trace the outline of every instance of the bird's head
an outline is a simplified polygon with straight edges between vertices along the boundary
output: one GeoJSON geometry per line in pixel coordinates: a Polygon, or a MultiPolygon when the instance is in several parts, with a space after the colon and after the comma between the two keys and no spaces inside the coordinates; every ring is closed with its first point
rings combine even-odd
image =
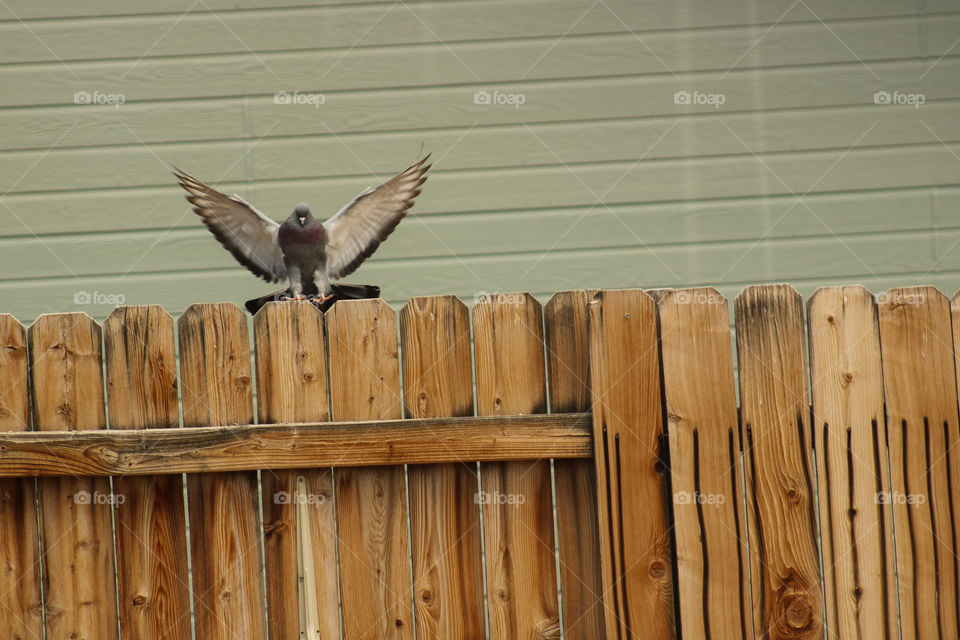
{"type": "Polygon", "coordinates": [[[293,215],[301,227],[304,227],[313,220],[309,206],[305,203],[299,203],[294,210],[293,215]]]}

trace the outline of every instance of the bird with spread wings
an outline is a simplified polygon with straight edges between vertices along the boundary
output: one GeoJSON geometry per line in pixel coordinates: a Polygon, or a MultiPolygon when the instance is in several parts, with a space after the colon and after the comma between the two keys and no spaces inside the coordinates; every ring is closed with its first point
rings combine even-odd
{"type": "Polygon", "coordinates": [[[336,285],[332,283],[356,270],[392,232],[411,207],[426,178],[428,155],[379,187],[365,189],[325,223],[314,218],[307,203],[299,203],[283,223],[278,223],[238,196],[227,196],[177,168],[174,174],[188,194],[186,198],[214,236],[239,262],[253,273],[272,283],[286,278],[289,282],[288,296],[294,299],[315,298],[321,303],[330,300],[338,291],[353,285],[336,285]]]}

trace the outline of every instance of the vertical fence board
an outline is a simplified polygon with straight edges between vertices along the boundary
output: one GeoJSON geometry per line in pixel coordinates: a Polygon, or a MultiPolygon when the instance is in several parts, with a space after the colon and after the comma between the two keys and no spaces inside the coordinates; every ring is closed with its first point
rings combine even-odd
{"type": "MultiPolygon", "coordinates": [[[[487,582],[491,638],[498,640],[513,638],[560,638],[553,527],[552,486],[548,460],[503,463],[484,463],[481,468],[487,582]]],[[[526,293],[482,297],[473,309],[478,414],[482,416],[542,413],[546,411],[546,388],[542,316],[540,304],[526,293]]]]}
{"type": "MultiPolygon", "coordinates": [[[[344,636],[353,640],[413,639],[411,580],[404,473],[403,466],[370,468],[337,470],[335,474],[339,554],[344,636]]],[[[396,314],[381,300],[340,301],[326,314],[329,342],[331,409],[334,420],[368,420],[401,418],[401,409],[397,341],[396,314]]]]}
{"type": "Polygon", "coordinates": [[[880,499],[889,491],[878,318],[873,295],[861,286],[820,288],[808,301],[808,321],[814,438],[817,455],[820,525],[828,638],[893,640],[897,635],[891,508],[880,499]]]}
{"type": "Polygon", "coordinates": [[[898,584],[902,638],[918,640],[956,638],[958,634],[956,519],[959,454],[956,378],[949,301],[932,286],[889,290],[878,304],[884,388],[887,411],[892,503],[894,514],[898,584]]]}
{"type": "MultiPolygon", "coordinates": [[[[0,479],[0,627],[8,637],[26,640],[39,640],[43,635],[41,611],[40,564],[35,496],[35,482],[33,478],[0,479]]],[[[28,362],[26,330],[11,314],[0,314],[0,431],[25,431],[29,429],[28,362]]]]}
{"type": "MultiPolygon", "coordinates": [[[[118,633],[109,478],[77,478],[64,476],[39,479],[42,541],[44,565],[44,592],[47,638],[117,639],[118,633]]],[[[40,315],[28,331],[32,381],[34,423],[38,430],[73,430],[102,429],[106,427],[103,391],[100,327],[85,313],[40,315]]]]}
{"type": "MultiPolygon", "coordinates": [[[[554,467],[556,494],[557,527],[563,613],[564,635],[567,640],[604,640],[604,635],[598,522],[597,518],[594,462],[590,460],[555,460],[554,467]]],[[[590,411],[589,352],[587,338],[587,294],[582,291],[559,291],[547,303],[544,309],[544,319],[551,413],[561,413],[590,411]]]]}
{"type": "Polygon", "coordinates": [[[753,608],[757,617],[755,632],[773,638],[823,638],[823,606],[820,582],[816,524],[816,499],[811,458],[811,431],[808,426],[809,414],[802,297],[788,285],[748,286],[736,299],[736,327],[739,358],[742,417],[744,428],[744,461],[747,468],[747,509],[754,512],[757,536],[750,538],[751,560],[754,564],[753,608]]]}
{"type": "MultiPolygon", "coordinates": [[[[318,469],[261,471],[269,632],[271,638],[299,638],[300,634],[296,512],[298,500],[306,500],[311,538],[306,542],[312,546],[315,569],[313,575],[320,623],[319,636],[325,640],[340,637],[336,548],[336,530],[332,469],[318,469]],[[307,496],[298,495],[297,476],[304,476],[307,496]]],[[[327,394],[327,372],[322,313],[309,303],[272,303],[264,306],[254,318],[258,419],[260,424],[290,422],[327,421],[329,417],[327,394]]]]}
{"type": "Polygon", "coordinates": [[[662,293],[658,298],[664,389],[667,413],[675,531],[680,626],[684,639],[726,638],[740,640],[753,635],[747,555],[747,538],[739,459],[740,441],[727,302],[714,288],[701,288],[662,293]]]}
{"type": "Polygon", "coordinates": [[[589,301],[590,360],[599,524],[606,631],[607,639],[630,640],[645,637],[668,639],[676,636],[673,596],[670,529],[668,520],[661,398],[656,309],[653,300],[639,289],[593,292],[589,301]]]}
{"type": "MultiPolygon", "coordinates": [[[[122,631],[130,637],[146,640],[161,638],[175,640],[191,638],[189,590],[182,475],[116,477],[114,481],[116,542],[117,546],[119,609],[122,631]]],[[[173,319],[159,306],[119,307],[104,322],[108,407],[111,429],[170,428],[180,426],[173,319]]]]}
{"type": "MultiPolygon", "coordinates": [[[[481,550],[480,507],[477,500],[478,483],[475,463],[417,465],[409,467],[409,479],[415,613],[418,639],[461,640],[482,638],[485,634],[483,603],[483,572],[481,550]]],[[[411,299],[400,312],[405,414],[407,418],[469,416],[474,414],[469,313],[464,304],[454,296],[411,299]]]]}
{"type": "MultiPolygon", "coordinates": [[[[187,475],[196,636],[205,640],[264,637],[265,633],[259,530],[257,477],[255,472],[225,472],[187,475]]],[[[184,426],[247,424],[253,420],[251,365],[246,315],[233,303],[191,305],[178,320],[182,403],[184,426]]]]}

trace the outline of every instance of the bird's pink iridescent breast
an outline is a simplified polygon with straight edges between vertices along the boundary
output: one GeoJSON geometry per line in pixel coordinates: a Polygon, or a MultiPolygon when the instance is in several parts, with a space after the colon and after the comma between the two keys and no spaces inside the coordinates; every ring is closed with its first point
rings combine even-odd
{"type": "Polygon", "coordinates": [[[319,221],[315,220],[305,226],[301,227],[295,223],[291,225],[287,224],[281,225],[278,235],[278,241],[281,246],[293,244],[316,244],[321,242],[324,238],[325,234],[325,229],[319,221]]]}

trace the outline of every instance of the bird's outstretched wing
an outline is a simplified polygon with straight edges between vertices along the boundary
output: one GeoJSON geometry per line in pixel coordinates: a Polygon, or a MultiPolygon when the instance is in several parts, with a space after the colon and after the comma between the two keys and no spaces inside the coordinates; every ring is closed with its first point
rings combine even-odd
{"type": "Polygon", "coordinates": [[[376,189],[368,189],[362,192],[335,215],[324,223],[328,240],[326,270],[329,277],[340,278],[350,274],[387,238],[407,212],[417,195],[421,192],[419,188],[426,180],[425,174],[431,165],[425,165],[428,155],[376,189]]]}
{"type": "Polygon", "coordinates": [[[217,239],[244,266],[255,274],[270,282],[275,282],[288,276],[277,238],[280,225],[262,213],[238,196],[228,196],[206,185],[183,171],[176,169],[174,173],[180,184],[189,194],[186,198],[193,206],[194,210],[217,239]]]}

